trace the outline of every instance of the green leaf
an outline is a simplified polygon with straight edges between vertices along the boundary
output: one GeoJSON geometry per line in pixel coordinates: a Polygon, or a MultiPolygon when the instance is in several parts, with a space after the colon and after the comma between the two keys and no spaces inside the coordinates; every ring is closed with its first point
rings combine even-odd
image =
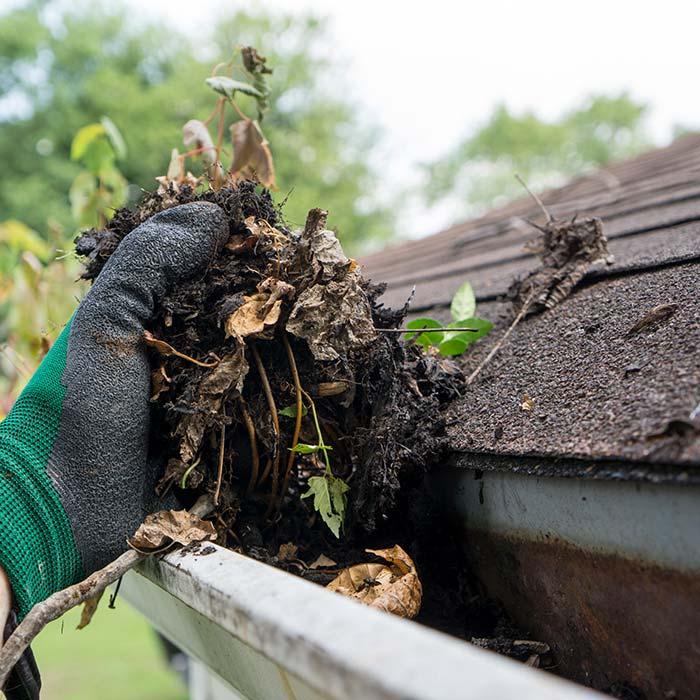
{"type": "Polygon", "coordinates": [[[313,445],[302,443],[297,443],[293,448],[289,448],[290,451],[301,454],[311,454],[315,453],[320,449],[319,445],[313,445]]]}
{"type": "Polygon", "coordinates": [[[106,131],[104,125],[99,123],[94,123],[83,127],[77,132],[72,142],[71,149],[71,160],[81,160],[84,156],[89,146],[98,139],[105,135],[106,131]]]}
{"type": "Polygon", "coordinates": [[[69,191],[69,197],[73,217],[79,225],[84,226],[92,225],[93,219],[87,210],[97,190],[97,181],[94,175],[86,170],[77,175],[72,184],[69,191]]]}
{"type": "Polygon", "coordinates": [[[225,76],[215,76],[206,79],[206,84],[216,92],[230,99],[233,98],[236,91],[241,92],[247,95],[260,99],[265,98],[262,93],[250,84],[235,80],[225,76]]]}
{"type": "Polygon", "coordinates": [[[439,344],[438,348],[441,355],[446,356],[453,356],[463,354],[469,345],[469,343],[464,336],[468,336],[467,332],[462,334],[459,334],[455,337],[446,340],[439,344]]]}
{"type": "Polygon", "coordinates": [[[127,154],[127,149],[126,144],[119,130],[111,119],[107,116],[103,116],[100,121],[108,138],[117,159],[124,159],[127,154]]]}
{"type": "Polygon", "coordinates": [[[315,476],[308,479],[309,490],[303,494],[301,498],[314,497],[313,505],[333,534],[339,539],[340,531],[343,524],[347,505],[347,493],[349,486],[341,479],[328,473],[323,476],[315,476]]]}
{"type": "Polygon", "coordinates": [[[488,320],[476,317],[468,318],[462,321],[455,322],[455,327],[465,327],[477,329],[477,332],[470,332],[465,335],[469,335],[470,342],[474,342],[487,335],[493,328],[493,323],[488,320]]]}
{"type": "MultiPolygon", "coordinates": [[[[296,405],[291,405],[286,407],[278,411],[280,415],[292,418],[296,418],[297,412],[296,405]]],[[[302,405],[302,416],[307,415],[307,411],[306,406],[302,405]]]]}
{"type": "Polygon", "coordinates": [[[445,340],[439,346],[439,352],[445,356],[450,356],[459,355],[465,352],[470,345],[489,333],[494,326],[489,320],[478,318],[470,318],[460,321],[451,322],[448,327],[465,328],[473,328],[477,331],[465,331],[461,332],[457,331],[445,333],[445,340]]]}
{"type": "Polygon", "coordinates": [[[473,288],[469,282],[465,282],[459,287],[452,300],[450,309],[452,317],[455,321],[466,318],[472,317],[476,308],[476,302],[473,288]]]}
{"type": "MultiPolygon", "coordinates": [[[[432,345],[437,346],[443,339],[443,332],[429,332],[420,334],[415,338],[415,342],[426,349],[432,345]]],[[[439,328],[443,326],[433,318],[418,318],[409,322],[406,327],[410,329],[420,330],[434,328],[439,328]]],[[[408,340],[415,337],[415,333],[405,333],[403,338],[408,340]]]]}

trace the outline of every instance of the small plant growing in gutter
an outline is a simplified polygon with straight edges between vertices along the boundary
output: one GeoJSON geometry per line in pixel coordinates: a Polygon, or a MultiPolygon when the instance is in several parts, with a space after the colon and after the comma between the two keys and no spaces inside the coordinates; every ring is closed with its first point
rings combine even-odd
{"type": "Polygon", "coordinates": [[[433,318],[423,317],[411,321],[405,326],[412,331],[405,334],[404,339],[412,340],[427,351],[433,349],[443,356],[455,356],[463,354],[471,344],[487,335],[493,329],[493,324],[485,319],[475,317],[476,305],[475,295],[471,284],[467,281],[462,284],[455,294],[451,302],[450,311],[453,320],[446,326],[433,318]],[[424,331],[419,333],[415,331],[424,331]]]}

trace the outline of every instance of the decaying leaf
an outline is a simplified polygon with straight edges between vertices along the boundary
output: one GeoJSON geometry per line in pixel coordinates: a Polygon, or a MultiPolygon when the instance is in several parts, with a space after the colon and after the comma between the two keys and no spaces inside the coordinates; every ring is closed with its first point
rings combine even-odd
{"type": "Polygon", "coordinates": [[[249,368],[243,346],[239,346],[236,351],[223,357],[214,369],[203,377],[200,383],[197,393],[196,412],[183,417],[178,426],[178,433],[181,437],[180,448],[180,454],[183,461],[189,465],[197,452],[207,426],[215,423],[216,418],[221,408],[222,402],[227,393],[241,391],[249,368]]]}
{"type": "Polygon", "coordinates": [[[268,144],[256,120],[246,119],[233,123],[230,128],[234,152],[234,158],[230,170],[231,174],[246,178],[257,179],[264,187],[275,188],[275,175],[271,152],[268,144]]]}
{"type": "Polygon", "coordinates": [[[223,181],[223,170],[220,163],[217,162],[217,156],[216,149],[209,133],[207,126],[203,122],[193,119],[187,122],[183,127],[183,142],[186,147],[197,151],[207,169],[207,175],[216,183],[223,181]]]}
{"type": "Polygon", "coordinates": [[[258,285],[256,294],[244,297],[244,303],[225,320],[225,326],[226,334],[236,338],[241,341],[248,337],[257,338],[271,338],[274,332],[274,328],[279,319],[282,306],[282,298],[294,292],[294,286],[273,278],[267,278],[258,285]]]}
{"type": "Polygon", "coordinates": [[[185,546],[198,541],[209,540],[215,540],[217,535],[213,524],[203,520],[198,516],[186,510],[161,511],[147,516],[132,537],[128,539],[128,545],[140,552],[152,552],[164,549],[175,543],[185,546]]]}
{"type": "Polygon", "coordinates": [[[309,568],[314,570],[320,568],[332,567],[337,566],[337,562],[323,554],[320,554],[309,566],[309,568]]]}
{"type": "Polygon", "coordinates": [[[637,334],[644,330],[656,327],[672,317],[678,308],[678,304],[662,304],[653,308],[634,324],[628,331],[626,335],[629,337],[637,334]]]}
{"type": "Polygon", "coordinates": [[[530,250],[537,253],[541,260],[541,266],[513,284],[508,291],[508,296],[512,299],[515,311],[519,312],[527,303],[529,313],[551,308],[562,302],[571,292],[591,266],[598,261],[612,262],[601,220],[597,218],[584,218],[577,221],[575,216],[572,221],[551,219],[543,226],[535,225],[542,233],[542,237],[530,246],[530,250]]]}
{"type": "Polygon", "coordinates": [[[288,320],[286,327],[289,332],[307,341],[315,359],[323,361],[334,361],[375,341],[377,336],[372,319],[370,303],[361,284],[359,273],[344,254],[335,234],[325,228],[327,212],[320,209],[313,209],[309,212],[302,236],[302,244],[306,250],[306,257],[313,272],[314,282],[299,295],[288,320]]]}
{"type": "Polygon", "coordinates": [[[292,542],[280,544],[277,555],[277,558],[283,561],[288,561],[297,558],[298,547],[292,542]]]}
{"type": "Polygon", "coordinates": [[[151,394],[150,401],[157,401],[161,394],[169,390],[171,379],[167,374],[164,365],[160,364],[151,374],[151,394]]]}
{"type": "Polygon", "coordinates": [[[365,604],[396,615],[410,619],[415,617],[419,612],[422,600],[422,586],[411,558],[398,544],[389,549],[375,550],[365,550],[386,560],[388,564],[376,563],[359,564],[345,569],[327,586],[328,589],[356,599],[365,604]]]}
{"type": "Polygon", "coordinates": [[[76,627],[77,631],[82,629],[89,625],[96,611],[100,601],[104,593],[104,589],[96,595],[86,600],[83,605],[79,622],[76,627]]]}

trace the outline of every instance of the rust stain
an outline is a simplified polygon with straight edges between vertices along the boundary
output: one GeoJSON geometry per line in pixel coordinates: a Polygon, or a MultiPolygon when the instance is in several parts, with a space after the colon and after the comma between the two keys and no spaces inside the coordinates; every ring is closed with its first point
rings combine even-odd
{"type": "Polygon", "coordinates": [[[557,665],[556,673],[600,690],[624,682],[642,690],[647,700],[700,697],[700,576],[656,567],[615,556],[582,550],[552,538],[542,543],[523,538],[469,530],[464,536],[464,548],[472,569],[477,572],[489,596],[500,601],[518,625],[551,645],[557,665]]]}

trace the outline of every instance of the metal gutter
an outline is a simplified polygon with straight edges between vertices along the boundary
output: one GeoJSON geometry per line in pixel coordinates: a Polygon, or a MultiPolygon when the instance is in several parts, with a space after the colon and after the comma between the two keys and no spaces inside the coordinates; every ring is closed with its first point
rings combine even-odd
{"type": "Polygon", "coordinates": [[[206,546],[197,553],[174,553],[159,559],[152,558],[125,577],[122,588],[125,596],[158,630],[216,675],[217,696],[252,700],[360,700],[474,700],[478,699],[521,700],[582,700],[602,697],[597,693],[413,623],[374,610],[291,575],[222,548],[206,546]]]}
{"type": "Polygon", "coordinates": [[[500,601],[518,624],[552,646],[560,673],[577,681],[603,689],[625,682],[644,693],[647,698],[700,697],[700,527],[700,486],[695,482],[644,482],[570,476],[563,477],[451,467],[434,475],[433,488],[461,531],[464,550],[472,572],[476,572],[489,596],[500,601]]]}

